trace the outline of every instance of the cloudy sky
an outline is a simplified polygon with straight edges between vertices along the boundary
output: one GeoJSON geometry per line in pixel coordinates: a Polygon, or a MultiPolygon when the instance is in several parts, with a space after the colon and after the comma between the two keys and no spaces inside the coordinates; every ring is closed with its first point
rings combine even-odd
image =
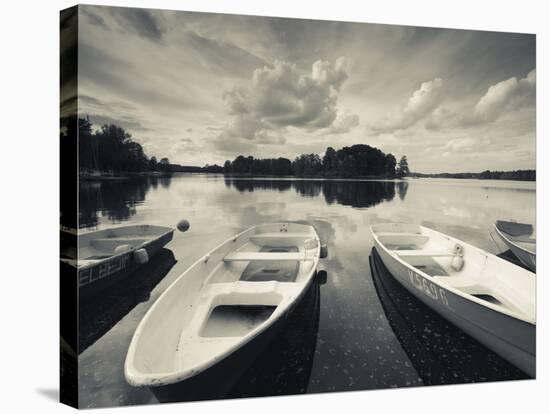
{"type": "Polygon", "coordinates": [[[369,144],[399,157],[407,155],[412,170],[422,172],[480,171],[486,169],[535,169],[535,35],[288,19],[90,6],[79,6],[79,111],[81,116],[88,115],[96,128],[105,123],[116,123],[129,131],[150,156],[167,157],[173,162],[188,165],[220,164],[240,154],[267,157],[283,156],[291,159],[302,153],[323,153],[328,145],[336,148],[359,143],[369,144]]]}

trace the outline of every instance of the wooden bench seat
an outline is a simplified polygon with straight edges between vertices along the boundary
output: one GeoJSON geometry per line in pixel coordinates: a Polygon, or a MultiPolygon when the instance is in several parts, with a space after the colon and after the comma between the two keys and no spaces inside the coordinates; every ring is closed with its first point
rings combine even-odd
{"type": "Polygon", "coordinates": [[[436,251],[424,250],[418,249],[420,250],[391,250],[396,254],[401,257],[412,257],[410,256],[420,257],[424,256],[429,257],[453,257],[455,253],[442,251],[436,251]]]}
{"type": "Polygon", "coordinates": [[[250,236],[250,238],[292,238],[296,237],[303,238],[311,238],[312,236],[308,234],[300,233],[291,233],[279,232],[276,232],[272,233],[261,233],[255,234],[250,236]]]}
{"type": "MultiPolygon", "coordinates": [[[[236,251],[228,254],[222,259],[226,262],[241,261],[295,261],[306,260],[305,253],[303,252],[244,252],[236,251]]],[[[309,260],[313,260],[311,259],[306,259],[309,260]]]]}
{"type": "Polygon", "coordinates": [[[428,237],[420,233],[415,233],[395,232],[376,232],[378,233],[374,233],[379,237],[384,236],[396,236],[411,237],[409,236],[416,237],[421,236],[428,237]]]}

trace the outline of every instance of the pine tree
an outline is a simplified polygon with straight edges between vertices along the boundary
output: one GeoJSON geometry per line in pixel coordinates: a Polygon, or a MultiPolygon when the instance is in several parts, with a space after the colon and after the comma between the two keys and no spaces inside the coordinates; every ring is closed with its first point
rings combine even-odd
{"type": "Polygon", "coordinates": [[[404,154],[400,160],[397,169],[397,177],[399,177],[399,178],[408,176],[410,173],[407,158],[404,154]]]}

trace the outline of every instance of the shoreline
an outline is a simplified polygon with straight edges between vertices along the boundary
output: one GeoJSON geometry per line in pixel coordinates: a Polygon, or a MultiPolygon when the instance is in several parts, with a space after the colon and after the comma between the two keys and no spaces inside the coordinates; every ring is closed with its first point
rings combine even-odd
{"type": "Polygon", "coordinates": [[[407,181],[419,179],[442,179],[465,180],[490,181],[506,181],[529,182],[536,182],[536,180],[524,180],[505,178],[491,178],[469,177],[457,177],[417,176],[398,177],[376,176],[344,177],[305,176],[285,176],[263,175],[248,175],[244,174],[238,175],[229,175],[223,174],[224,178],[233,179],[249,179],[253,180],[258,179],[298,180],[313,180],[354,181],[407,181]]]}
{"type": "Polygon", "coordinates": [[[168,173],[156,171],[144,171],[142,172],[120,172],[115,174],[106,172],[83,173],[81,172],[78,176],[79,180],[84,181],[122,181],[129,180],[135,177],[147,177],[152,176],[161,177],[172,176],[174,173],[168,173]]]}
{"type": "Polygon", "coordinates": [[[346,181],[409,181],[415,179],[447,179],[466,180],[489,181],[536,182],[536,179],[532,180],[525,180],[509,178],[492,178],[470,177],[429,176],[420,176],[412,175],[405,177],[371,176],[347,177],[304,176],[286,175],[287,176],[268,175],[234,174],[225,174],[217,172],[171,172],[149,171],[141,172],[121,172],[116,174],[103,172],[97,173],[79,173],[79,180],[84,181],[123,181],[138,177],[172,177],[178,175],[213,175],[222,176],[227,179],[242,179],[259,180],[263,179],[282,180],[346,181]]]}

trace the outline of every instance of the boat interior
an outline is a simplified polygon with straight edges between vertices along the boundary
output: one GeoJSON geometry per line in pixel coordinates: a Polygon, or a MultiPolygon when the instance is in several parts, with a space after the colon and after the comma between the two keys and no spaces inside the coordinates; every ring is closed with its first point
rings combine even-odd
{"type": "Polygon", "coordinates": [[[224,255],[217,267],[207,278],[203,291],[213,299],[199,331],[201,336],[216,336],[216,331],[221,336],[231,336],[225,330],[227,326],[247,326],[236,336],[243,336],[269,318],[279,304],[286,298],[292,297],[300,292],[309,277],[318,257],[319,242],[312,228],[308,226],[283,224],[275,227],[263,226],[256,228],[254,233],[244,236],[240,246],[224,255]],[[229,323],[221,323],[226,319],[229,323]],[[266,292],[275,292],[267,295],[266,292]]]}
{"type": "Polygon", "coordinates": [[[477,298],[498,308],[534,319],[535,311],[535,306],[532,295],[535,281],[530,277],[523,274],[523,270],[496,257],[488,255],[481,250],[439,233],[417,225],[396,223],[373,225],[373,232],[384,247],[401,261],[417,269],[439,284],[456,289],[464,294],[477,298]],[[505,265],[506,271],[501,271],[505,265]]]}
{"type": "Polygon", "coordinates": [[[285,311],[305,289],[316,269],[319,260],[320,242],[313,227],[301,224],[283,223],[257,226],[226,242],[205,256],[176,281],[166,293],[166,297],[158,301],[158,308],[152,313],[145,329],[150,330],[150,334],[142,336],[136,350],[137,354],[148,354],[148,358],[134,358],[140,372],[184,371],[207,363],[212,358],[241,343],[243,339],[257,330],[271,318],[285,311]],[[171,349],[159,350],[159,344],[148,341],[158,337],[170,338],[162,343],[171,349]],[[169,333],[167,323],[172,325],[169,333]],[[153,331],[163,331],[156,335],[153,331]]]}
{"type": "Polygon", "coordinates": [[[536,253],[536,236],[534,227],[530,224],[519,223],[507,221],[497,220],[495,224],[498,230],[502,233],[512,242],[524,249],[532,253],[536,253]]]}
{"type": "Polygon", "coordinates": [[[136,248],[141,245],[162,235],[171,230],[167,227],[148,225],[135,225],[108,229],[80,234],[78,238],[78,255],[79,263],[105,259],[119,253],[136,248]]]}

